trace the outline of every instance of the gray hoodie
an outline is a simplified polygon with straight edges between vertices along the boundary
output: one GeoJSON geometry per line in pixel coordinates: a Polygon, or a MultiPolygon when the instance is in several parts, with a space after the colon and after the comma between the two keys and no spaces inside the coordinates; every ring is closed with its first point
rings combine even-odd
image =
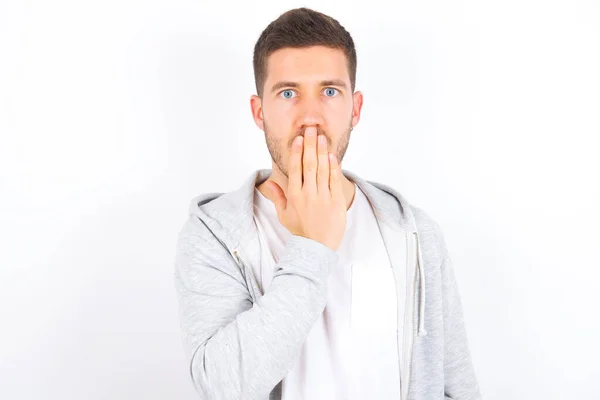
{"type": "MultiPolygon", "coordinates": [[[[175,268],[175,285],[179,298],[181,328],[192,381],[201,399],[219,399],[268,400],[281,399],[281,381],[294,366],[304,342],[326,305],[327,279],[330,267],[338,261],[337,252],[314,240],[294,234],[287,242],[267,291],[263,291],[253,270],[260,262],[260,245],[253,217],[254,188],[270,176],[271,169],[255,170],[238,190],[227,193],[209,193],[193,198],[188,218],[178,235],[175,268]]],[[[439,225],[424,211],[408,203],[404,197],[388,186],[363,179],[344,169],[342,173],[363,191],[371,204],[390,258],[398,295],[398,327],[398,346],[401,365],[401,400],[481,399],[467,341],[461,303],[450,257],[439,225]],[[408,255],[406,261],[394,256],[398,237],[406,237],[408,255]]]]}

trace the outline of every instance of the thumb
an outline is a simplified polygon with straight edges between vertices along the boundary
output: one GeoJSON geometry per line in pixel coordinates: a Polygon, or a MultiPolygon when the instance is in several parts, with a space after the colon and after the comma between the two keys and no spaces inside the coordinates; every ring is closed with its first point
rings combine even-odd
{"type": "Polygon", "coordinates": [[[282,214],[285,209],[287,205],[287,199],[283,191],[279,185],[272,181],[267,182],[267,186],[271,194],[277,210],[278,214],[282,214]]]}

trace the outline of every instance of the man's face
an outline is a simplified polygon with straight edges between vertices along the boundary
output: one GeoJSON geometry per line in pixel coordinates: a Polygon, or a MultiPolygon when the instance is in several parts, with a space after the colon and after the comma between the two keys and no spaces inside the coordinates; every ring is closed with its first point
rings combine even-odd
{"type": "Polygon", "coordinates": [[[252,96],[251,104],[255,122],[265,133],[266,142],[274,164],[287,178],[288,172],[289,157],[293,140],[297,135],[304,135],[305,127],[316,126],[318,134],[322,134],[326,137],[329,151],[334,153],[341,163],[348,146],[351,128],[358,123],[363,95],[359,92],[352,94],[346,58],[342,50],[328,48],[323,46],[314,46],[306,48],[288,48],[277,50],[268,57],[267,76],[263,90],[262,100],[256,96],[252,96]]]}

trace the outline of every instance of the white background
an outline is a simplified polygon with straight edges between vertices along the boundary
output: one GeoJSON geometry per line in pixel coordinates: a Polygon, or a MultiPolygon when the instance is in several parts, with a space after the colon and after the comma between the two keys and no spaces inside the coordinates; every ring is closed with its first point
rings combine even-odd
{"type": "Polygon", "coordinates": [[[367,179],[389,184],[439,222],[445,234],[458,280],[473,360],[485,399],[590,399],[599,397],[600,301],[598,136],[600,132],[600,4],[596,1],[504,1],[288,2],[284,1],[224,3],[196,1],[2,1],[0,12],[0,399],[195,399],[181,342],[173,277],[176,236],[185,221],[190,200],[199,193],[235,190],[254,169],[271,167],[263,133],[252,122],[248,97],[255,92],[251,58],[254,44],[265,25],[287,9],[306,5],[336,18],[353,34],[358,54],[357,87],[365,96],[362,118],[353,134],[343,166],[367,179]]]}

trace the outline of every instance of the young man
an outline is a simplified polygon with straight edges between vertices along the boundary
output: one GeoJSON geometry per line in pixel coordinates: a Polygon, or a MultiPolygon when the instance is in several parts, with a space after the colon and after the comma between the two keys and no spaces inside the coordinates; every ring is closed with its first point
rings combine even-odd
{"type": "Polygon", "coordinates": [[[227,193],[210,193],[193,198],[188,219],[179,234],[176,261],[176,286],[180,300],[181,322],[192,382],[202,399],[275,399],[294,400],[347,399],[444,399],[467,400],[481,398],[469,352],[458,291],[449,254],[439,225],[392,188],[360,177],[340,168],[352,130],[359,120],[364,96],[355,90],[356,55],[352,37],[335,19],[302,7],[283,14],[263,31],[254,49],[254,69],[257,93],[250,98],[254,121],[263,132],[272,158],[272,169],[255,170],[238,190],[227,193]]]}

